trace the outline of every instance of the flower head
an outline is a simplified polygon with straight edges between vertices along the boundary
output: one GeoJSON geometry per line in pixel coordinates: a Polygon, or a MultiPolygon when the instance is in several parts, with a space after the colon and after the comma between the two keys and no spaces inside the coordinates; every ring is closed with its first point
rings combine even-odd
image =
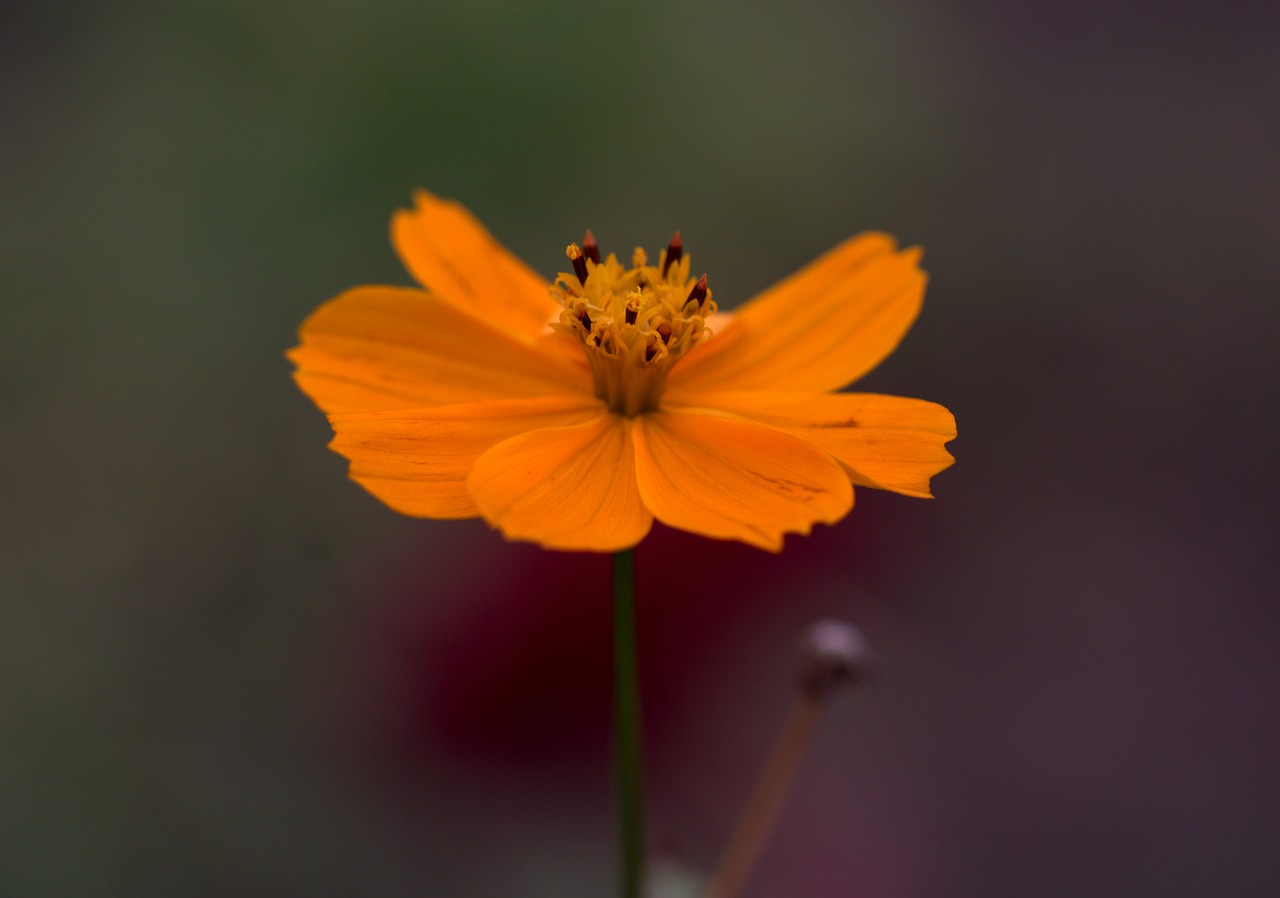
{"type": "Polygon", "coordinates": [[[682,244],[677,233],[656,266],[650,266],[642,248],[636,248],[630,269],[624,269],[612,254],[602,264],[593,239],[586,240],[587,252],[572,243],[566,253],[574,264],[575,274],[560,274],[550,294],[564,307],[553,327],[581,344],[592,375],[596,395],[605,401],[611,411],[629,417],[658,410],[669,372],[684,355],[711,335],[705,320],[715,309],[705,275],[694,283],[689,277],[690,259],[682,257],[682,244]]]}
{"type": "Polygon", "coordinates": [[[871,369],[896,346],[920,310],[925,281],[916,249],[899,251],[891,237],[873,233],[852,238],[729,315],[718,314],[706,274],[695,279],[678,233],[653,265],[643,250],[634,250],[629,267],[601,254],[592,234],[566,250],[572,269],[549,284],[503,248],[464,207],[419,191],[413,208],[392,216],[392,241],[403,262],[425,289],[359,286],[322,305],[300,328],[300,345],[289,352],[299,386],[326,412],[336,433],[331,447],[349,460],[351,477],[392,508],[407,514],[435,518],[483,517],[507,536],[558,549],[612,551],[634,546],[656,519],[676,528],[778,551],[786,533],[808,533],[815,522],[835,523],[852,509],[854,483],[927,498],[930,477],[953,463],[943,445],[956,435],[952,414],[933,402],[882,395],[834,392],[871,369]]]}

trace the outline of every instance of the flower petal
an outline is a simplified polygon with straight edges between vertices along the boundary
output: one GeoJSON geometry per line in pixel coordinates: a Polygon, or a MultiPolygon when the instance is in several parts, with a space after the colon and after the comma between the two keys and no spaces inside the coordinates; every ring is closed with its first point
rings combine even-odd
{"type": "Polygon", "coordinates": [[[772,551],[780,551],[785,532],[807,534],[815,522],[833,523],[846,515],[853,505],[853,492],[847,475],[830,455],[810,443],[753,422],[709,410],[658,411],[634,418],[633,437],[636,447],[636,476],[643,501],[656,518],[673,527],[716,538],[739,540],[772,551]]]}
{"type": "Polygon", "coordinates": [[[615,551],[634,546],[648,533],[653,517],[641,502],[636,485],[634,453],[626,419],[608,412],[592,421],[574,426],[537,430],[505,440],[482,454],[466,482],[482,515],[509,538],[536,542],[548,548],[585,551],[615,551]]]}
{"type": "Polygon", "coordinates": [[[539,353],[555,358],[579,373],[584,382],[592,379],[592,374],[583,345],[575,338],[559,331],[552,331],[533,342],[539,353]]]}
{"type": "Polygon", "coordinates": [[[300,331],[301,344],[287,354],[298,367],[295,377],[301,388],[326,412],[364,411],[427,407],[488,399],[526,397],[562,393],[591,394],[591,381],[557,355],[539,350],[491,328],[428,293],[415,289],[366,285],[351,290],[324,304],[304,322],[300,331]]]}
{"type": "Polygon", "coordinates": [[[550,296],[550,283],[505,249],[465,207],[455,201],[440,199],[423,189],[414,192],[415,209],[395,211],[391,221],[391,240],[404,265],[419,282],[451,304],[527,341],[547,332],[547,326],[562,309],[550,296]]]}
{"type": "Polygon", "coordinates": [[[814,391],[838,389],[870,370],[896,347],[920,311],[926,278],[918,266],[921,251],[915,248],[899,252],[892,237],[871,232],[848,240],[738,309],[731,323],[673,370],[670,381],[672,387],[728,390],[751,389],[814,391]]]}
{"type": "Polygon", "coordinates": [[[336,434],[329,447],[350,460],[350,477],[394,510],[414,516],[437,518],[465,518],[480,515],[465,482],[477,459],[492,446],[515,435],[537,429],[569,425],[597,418],[603,409],[598,399],[565,395],[515,400],[494,400],[422,409],[335,414],[328,416],[336,434]]]}
{"type": "Polygon", "coordinates": [[[929,479],[955,462],[943,445],[957,436],[953,415],[943,406],[923,400],[876,394],[804,394],[777,392],[703,392],[671,395],[670,402],[725,410],[777,428],[821,446],[845,466],[853,483],[918,497],[931,498],[929,479]]]}

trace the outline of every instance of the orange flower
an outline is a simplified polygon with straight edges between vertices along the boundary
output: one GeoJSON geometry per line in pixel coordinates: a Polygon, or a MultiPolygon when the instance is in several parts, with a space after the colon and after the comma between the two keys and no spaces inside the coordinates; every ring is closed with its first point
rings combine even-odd
{"type": "Polygon", "coordinates": [[[638,248],[628,269],[612,255],[602,261],[592,235],[567,250],[574,270],[548,283],[502,247],[464,207],[420,190],[414,209],[394,213],[391,238],[404,265],[427,290],[387,286],[357,286],[322,306],[301,325],[301,344],[289,352],[298,385],[327,413],[336,435],[330,447],[350,460],[350,476],[397,512],[429,518],[484,518],[508,537],[566,550],[615,551],[636,545],[656,519],[678,529],[779,551],[786,533],[808,533],[815,522],[835,523],[852,509],[854,484],[928,498],[930,477],[954,462],[943,445],[955,436],[954,417],[939,404],[894,396],[834,392],[871,369],[895,347],[920,311],[925,282],[917,249],[899,251],[889,236],[870,232],[850,239],[729,315],[718,314],[705,276],[695,281],[677,236],[653,266],[638,248]]]}

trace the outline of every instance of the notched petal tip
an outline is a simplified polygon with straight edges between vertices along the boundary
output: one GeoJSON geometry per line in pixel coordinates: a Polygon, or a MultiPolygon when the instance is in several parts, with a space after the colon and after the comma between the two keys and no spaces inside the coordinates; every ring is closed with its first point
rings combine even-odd
{"type": "Polygon", "coordinates": [[[923,251],[917,246],[901,251],[890,236],[874,232],[853,237],[742,306],[724,335],[672,375],[672,385],[698,389],[829,390],[841,388],[872,369],[895,348],[919,314],[927,278],[918,265],[923,251]]]}
{"type": "Polygon", "coordinates": [[[492,400],[427,408],[386,411],[334,413],[327,416],[336,433],[329,448],[350,461],[349,477],[394,510],[417,517],[438,518],[476,517],[479,513],[465,482],[478,457],[497,443],[530,430],[572,425],[600,417],[600,402],[583,397],[551,396],[536,398],[492,400]]]}
{"type": "Polygon", "coordinates": [[[550,283],[507,250],[464,205],[454,200],[441,198],[420,187],[413,192],[414,208],[395,210],[390,221],[391,242],[407,270],[421,284],[459,308],[486,321],[529,342],[546,333],[559,308],[549,295],[550,283]]]}
{"type": "Polygon", "coordinates": [[[781,551],[785,534],[807,535],[815,523],[834,523],[846,516],[853,504],[853,487],[837,462],[821,449],[789,435],[730,414],[704,409],[692,410],[664,410],[636,418],[632,424],[636,453],[636,475],[642,499],[655,517],[670,526],[713,538],[738,540],[771,552],[781,551]]]}
{"type": "Polygon", "coordinates": [[[428,292],[416,288],[363,286],[351,289],[323,304],[304,321],[299,333],[301,343],[286,354],[297,367],[295,381],[326,412],[366,411],[433,406],[494,398],[589,392],[590,387],[563,358],[492,327],[428,292]]]}
{"type": "Polygon", "coordinates": [[[676,392],[667,398],[673,408],[718,408],[776,429],[821,448],[840,464],[854,485],[883,489],[918,498],[932,498],[930,479],[953,464],[955,459],[943,446],[956,435],[954,416],[944,406],[924,400],[878,394],[842,393],[807,393],[783,391],[730,391],[676,392]]]}

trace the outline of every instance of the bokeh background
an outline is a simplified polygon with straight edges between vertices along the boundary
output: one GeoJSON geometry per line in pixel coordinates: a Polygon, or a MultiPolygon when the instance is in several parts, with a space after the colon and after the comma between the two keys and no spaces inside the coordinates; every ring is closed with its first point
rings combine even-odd
{"type": "Polygon", "coordinates": [[[675,227],[729,308],[858,230],[877,227],[924,246],[932,278],[923,316],[901,348],[860,387],[942,401],[958,415],[957,465],[937,479],[934,503],[861,491],[852,517],[774,555],[659,531],[638,552],[652,837],[665,862],[698,876],[711,868],[791,700],[794,644],[809,621],[833,615],[861,625],[879,656],[879,683],[832,703],[749,896],[1263,896],[1280,882],[1280,628],[1276,501],[1280,91],[1280,15],[1259,5],[948,0],[543,4],[502,1],[7,3],[0,15],[0,256],[4,289],[0,469],[0,894],[18,896],[551,896],[611,894],[615,877],[608,743],[608,560],[506,544],[479,522],[441,524],[397,517],[346,480],[323,418],[291,384],[282,354],[310,309],[353,283],[408,283],[386,240],[386,219],[417,184],[462,200],[514,251],[548,276],[564,266],[563,245],[591,226],[606,247],[662,246],[675,227]]]}

